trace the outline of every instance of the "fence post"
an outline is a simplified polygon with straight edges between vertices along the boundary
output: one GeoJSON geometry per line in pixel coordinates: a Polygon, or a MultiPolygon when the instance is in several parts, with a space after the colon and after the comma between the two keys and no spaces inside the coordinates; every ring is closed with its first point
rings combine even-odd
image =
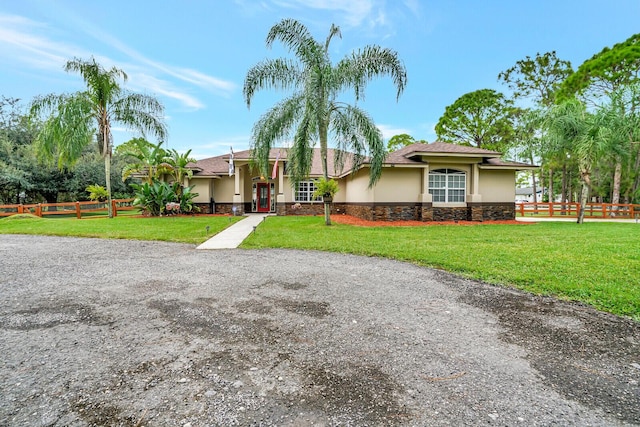
{"type": "Polygon", "coordinates": [[[607,211],[606,204],[603,203],[602,206],[602,217],[605,218],[606,218],[607,214],[607,211]]]}
{"type": "Polygon", "coordinates": [[[41,205],[39,202],[36,206],[35,216],[42,217],[42,210],[41,205]]]}
{"type": "Polygon", "coordinates": [[[520,211],[521,218],[522,217],[524,217],[524,203],[521,203],[519,207],[520,211]]]}
{"type": "Polygon", "coordinates": [[[548,205],[549,215],[549,217],[553,217],[553,202],[550,201],[548,205]]]}
{"type": "Polygon", "coordinates": [[[19,204],[17,208],[17,213],[20,214],[24,213],[24,209],[22,204],[19,204]]]}
{"type": "Polygon", "coordinates": [[[75,202],[75,207],[77,219],[81,219],[81,214],[80,205],[78,201],[75,202]]]}
{"type": "Polygon", "coordinates": [[[117,204],[115,199],[114,199],[111,201],[112,205],[113,217],[117,217],[117,204]]]}

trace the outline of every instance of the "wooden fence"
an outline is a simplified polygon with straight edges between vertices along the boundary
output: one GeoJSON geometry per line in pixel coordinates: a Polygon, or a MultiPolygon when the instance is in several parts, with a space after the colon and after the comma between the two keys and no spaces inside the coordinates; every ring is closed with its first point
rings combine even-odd
{"type": "MultiPolygon", "coordinates": [[[[555,203],[541,202],[536,203],[532,202],[517,203],[516,211],[521,217],[528,216],[563,217],[577,217],[580,209],[580,204],[575,202],[569,203],[553,202],[555,203]]],[[[633,219],[640,218],[640,205],[636,204],[619,204],[597,203],[588,203],[585,208],[585,217],[602,218],[620,218],[622,219],[629,218],[633,219]]]]}
{"type": "MultiPolygon", "coordinates": [[[[87,202],[46,203],[27,204],[0,205],[0,217],[26,213],[30,213],[40,217],[48,215],[74,215],[80,220],[83,214],[99,212],[108,212],[108,202],[85,201],[87,202]]],[[[137,208],[132,205],[133,199],[112,199],[113,216],[117,216],[118,211],[133,210],[137,208]]]]}

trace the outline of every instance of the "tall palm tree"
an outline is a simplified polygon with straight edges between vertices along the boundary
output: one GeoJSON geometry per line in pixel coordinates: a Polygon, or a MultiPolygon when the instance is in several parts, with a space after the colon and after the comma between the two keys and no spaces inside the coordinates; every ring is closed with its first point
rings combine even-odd
{"type": "MultiPolygon", "coordinates": [[[[319,141],[324,179],[328,179],[327,155],[329,134],[333,133],[336,146],[336,168],[343,169],[345,152],[351,151],[354,171],[361,165],[366,155],[369,155],[370,169],[369,185],[373,186],[380,177],[386,153],[384,141],[381,133],[367,113],[357,106],[342,102],[338,97],[348,90],[353,92],[356,101],[363,99],[366,85],[373,77],[387,75],[391,77],[397,90],[398,99],[407,84],[406,70],[395,51],[377,46],[367,46],[347,56],[334,65],[329,58],[329,46],[333,37],[341,35],[339,27],[332,25],[328,37],[324,43],[315,40],[304,25],[293,19],[285,19],[274,25],[267,34],[266,43],[269,49],[277,39],[296,56],[297,61],[283,58],[265,60],[250,68],[245,79],[243,94],[248,107],[257,90],[267,88],[293,90],[292,94],[272,107],[255,123],[252,133],[252,157],[263,175],[268,175],[269,150],[278,142],[287,138],[294,132],[292,145],[287,154],[288,169],[294,185],[309,176],[314,146],[319,141]]],[[[330,226],[329,204],[325,203],[325,223],[330,226]]]]}
{"type": "Polygon", "coordinates": [[[92,142],[95,134],[98,144],[98,148],[105,161],[105,175],[108,200],[109,218],[113,217],[110,176],[113,141],[111,129],[113,123],[118,123],[133,131],[152,134],[160,140],[165,140],[167,132],[163,120],[164,109],[161,103],[152,96],[128,92],[120,87],[119,81],[127,82],[127,74],[116,67],[106,70],[92,58],[87,61],[76,58],[67,62],[64,71],[79,73],[85,82],[86,90],[74,93],[58,95],[51,94],[35,99],[31,107],[31,117],[45,116],[44,126],[36,138],[40,156],[52,160],[57,157],[58,168],[73,166],[81,156],[83,148],[92,142]]]}

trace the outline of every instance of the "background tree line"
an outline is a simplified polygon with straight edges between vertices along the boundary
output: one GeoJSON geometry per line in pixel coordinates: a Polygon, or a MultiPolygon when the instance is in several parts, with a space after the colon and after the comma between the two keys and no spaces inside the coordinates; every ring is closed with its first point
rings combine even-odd
{"type": "MultiPolygon", "coordinates": [[[[0,96],[0,203],[4,204],[75,201],[89,200],[89,194],[85,187],[94,184],[102,185],[105,181],[104,162],[97,149],[97,142],[92,142],[83,149],[79,160],[74,167],[64,167],[60,169],[55,165],[38,161],[38,151],[35,140],[43,124],[37,120],[30,120],[28,109],[17,99],[0,96]]],[[[113,158],[111,176],[114,198],[131,198],[135,194],[130,186],[131,179],[122,180],[123,171],[131,161],[127,157],[116,153],[113,158]]]]}
{"type": "MultiPolygon", "coordinates": [[[[498,75],[498,80],[509,89],[509,96],[492,89],[482,89],[465,94],[449,105],[435,127],[438,140],[502,152],[505,158],[539,164],[541,170],[529,173],[528,181],[535,191],[541,187],[546,191],[544,198],[569,202],[595,199],[600,202],[619,203],[640,203],[640,113],[637,108],[640,101],[640,33],[612,47],[606,47],[574,70],[570,62],[557,57],[556,52],[537,53],[534,57],[527,56],[498,75]]],[[[392,151],[416,141],[409,134],[392,137],[387,147],[392,151]]]]}

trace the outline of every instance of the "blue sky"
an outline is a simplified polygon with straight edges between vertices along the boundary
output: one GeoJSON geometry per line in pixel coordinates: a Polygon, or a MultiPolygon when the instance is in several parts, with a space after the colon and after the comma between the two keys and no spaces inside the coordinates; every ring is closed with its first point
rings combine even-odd
{"type": "MultiPolygon", "coordinates": [[[[246,70],[263,59],[288,55],[278,44],[269,51],[263,42],[270,27],[283,18],[294,18],[305,24],[317,39],[324,40],[332,23],[341,26],[342,39],[334,39],[329,52],[334,61],[365,45],[374,44],[395,49],[407,67],[408,85],[398,103],[390,79],[384,78],[372,82],[361,105],[368,111],[387,138],[399,133],[409,133],[417,139],[436,140],[433,128],[446,107],[463,94],[488,87],[507,93],[507,88],[497,81],[497,75],[528,55],[555,50],[560,58],[571,61],[575,69],[592,55],[640,31],[640,0],[541,0],[529,1],[499,0],[195,0],[129,1],[113,0],[106,2],[78,0],[0,0],[0,95],[22,99],[25,106],[35,95],[82,90],[82,78],[62,71],[67,59],[95,57],[104,67],[118,66],[130,75],[126,88],[157,96],[165,105],[169,132],[168,147],[183,151],[190,149],[196,158],[203,158],[248,148],[252,124],[284,94],[271,91],[258,92],[249,111],[241,95],[246,70]]],[[[115,127],[114,138],[117,145],[132,136],[115,127]]]]}

